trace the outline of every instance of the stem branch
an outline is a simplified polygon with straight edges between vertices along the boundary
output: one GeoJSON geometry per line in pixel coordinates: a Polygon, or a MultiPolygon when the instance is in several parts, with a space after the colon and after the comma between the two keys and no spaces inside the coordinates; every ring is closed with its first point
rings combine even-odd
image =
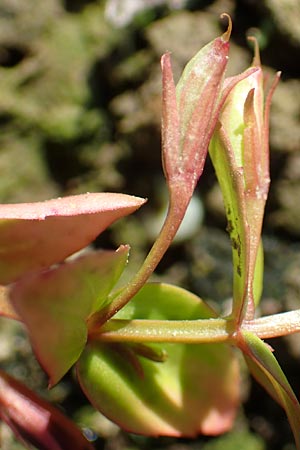
{"type": "Polygon", "coordinates": [[[255,334],[262,339],[278,337],[300,332],[300,310],[296,310],[288,312],[281,313],[269,316],[262,317],[248,322],[243,322],[242,327],[244,330],[249,331],[255,334]]]}
{"type": "Polygon", "coordinates": [[[113,319],[103,325],[99,331],[93,330],[90,334],[88,338],[108,342],[155,343],[185,343],[192,344],[224,342],[232,343],[232,336],[231,323],[227,320],[219,318],[214,319],[192,320],[125,320],[113,319]]]}

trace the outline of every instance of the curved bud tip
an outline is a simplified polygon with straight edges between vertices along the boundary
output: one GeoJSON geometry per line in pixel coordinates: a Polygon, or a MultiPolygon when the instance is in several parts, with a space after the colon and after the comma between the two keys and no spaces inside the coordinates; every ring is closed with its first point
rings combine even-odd
{"type": "Polygon", "coordinates": [[[261,66],[260,53],[258,41],[256,37],[254,36],[249,36],[247,37],[248,41],[250,41],[254,43],[254,56],[252,64],[252,66],[261,66]]]}
{"type": "Polygon", "coordinates": [[[230,42],[229,41],[231,35],[232,29],[232,21],[230,15],[226,13],[222,13],[220,17],[221,17],[222,20],[225,16],[228,20],[228,25],[227,29],[224,34],[223,34],[221,38],[226,42],[230,42]]]}

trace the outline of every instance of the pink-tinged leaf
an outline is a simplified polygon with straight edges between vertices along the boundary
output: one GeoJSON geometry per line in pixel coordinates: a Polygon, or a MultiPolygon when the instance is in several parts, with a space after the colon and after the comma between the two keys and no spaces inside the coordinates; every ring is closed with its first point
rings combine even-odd
{"type": "Polygon", "coordinates": [[[86,440],[77,426],[57,409],[47,402],[39,397],[24,385],[7,374],[0,370],[0,419],[7,423],[20,441],[29,448],[34,447],[45,450],[92,450],[93,446],[86,440]]]}
{"type": "Polygon", "coordinates": [[[300,449],[300,406],[298,401],[279,364],[273,354],[269,346],[265,344],[262,340],[252,333],[243,331],[240,337],[240,347],[243,352],[247,364],[252,374],[257,380],[266,390],[281,406],[285,411],[288,417],[291,427],[293,431],[296,444],[298,450],[300,449]]]}
{"type": "Polygon", "coordinates": [[[99,234],[116,220],[137,210],[146,200],[125,194],[107,193],[94,193],[55,199],[43,202],[5,205],[0,205],[0,284],[8,284],[16,280],[28,272],[45,268],[62,261],[67,257],[91,243],[99,234]]]}
{"type": "Polygon", "coordinates": [[[48,271],[30,274],[12,285],[10,295],[12,303],[28,330],[32,345],[38,359],[50,378],[49,384],[54,386],[78,359],[87,341],[87,321],[90,316],[107,304],[109,293],[119,278],[126,264],[128,256],[128,247],[122,246],[116,251],[100,251],[88,254],[48,271]]]}
{"type": "MultiPolygon", "coordinates": [[[[239,401],[239,369],[237,361],[229,346],[222,344],[143,344],[150,347],[148,356],[145,348],[136,350],[135,344],[107,343],[101,342],[101,333],[99,339],[91,340],[83,352],[76,366],[80,384],[92,404],[100,411],[127,431],[145,435],[194,436],[201,433],[211,435],[223,433],[231,428],[239,401]]],[[[206,319],[214,316],[212,310],[196,296],[178,287],[162,284],[147,284],[141,290],[115,317],[115,321],[127,319],[173,320],[206,319]]]]}

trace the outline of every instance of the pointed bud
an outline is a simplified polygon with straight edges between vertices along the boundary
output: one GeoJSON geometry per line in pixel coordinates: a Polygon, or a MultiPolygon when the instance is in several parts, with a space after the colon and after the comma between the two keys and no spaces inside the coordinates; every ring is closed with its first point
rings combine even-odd
{"type": "Polygon", "coordinates": [[[228,30],[223,36],[217,38],[199,51],[186,66],[176,88],[174,83],[169,54],[165,54],[161,59],[163,82],[162,131],[163,165],[170,191],[177,185],[183,188],[187,196],[191,195],[199,178],[202,173],[207,153],[208,145],[213,132],[221,105],[221,94],[223,79],[228,59],[229,41],[231,30],[231,18],[227,16],[229,21],[228,30]]]}
{"type": "Polygon", "coordinates": [[[253,284],[259,250],[264,209],[270,183],[269,172],[269,145],[268,141],[269,129],[269,115],[271,98],[279,79],[279,75],[277,75],[266,98],[264,91],[264,75],[260,64],[259,49],[255,40],[254,71],[246,71],[247,76],[238,82],[230,92],[221,111],[218,125],[210,146],[210,151],[225,201],[227,215],[234,253],[234,258],[236,269],[235,278],[240,277],[241,281],[236,283],[237,290],[234,294],[234,298],[241,308],[242,296],[248,307],[248,313],[253,314],[255,301],[253,293],[253,284]],[[219,159],[224,157],[224,163],[222,168],[219,159]]]}

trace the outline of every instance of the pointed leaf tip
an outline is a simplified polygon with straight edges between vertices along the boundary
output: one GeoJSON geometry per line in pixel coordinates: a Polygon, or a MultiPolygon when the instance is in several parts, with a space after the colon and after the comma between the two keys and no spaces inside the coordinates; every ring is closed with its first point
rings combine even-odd
{"type": "Polygon", "coordinates": [[[229,42],[232,31],[232,21],[230,15],[226,13],[222,13],[220,17],[221,17],[222,20],[225,16],[228,20],[228,25],[227,29],[225,33],[223,33],[222,38],[225,42],[229,42]]]}

